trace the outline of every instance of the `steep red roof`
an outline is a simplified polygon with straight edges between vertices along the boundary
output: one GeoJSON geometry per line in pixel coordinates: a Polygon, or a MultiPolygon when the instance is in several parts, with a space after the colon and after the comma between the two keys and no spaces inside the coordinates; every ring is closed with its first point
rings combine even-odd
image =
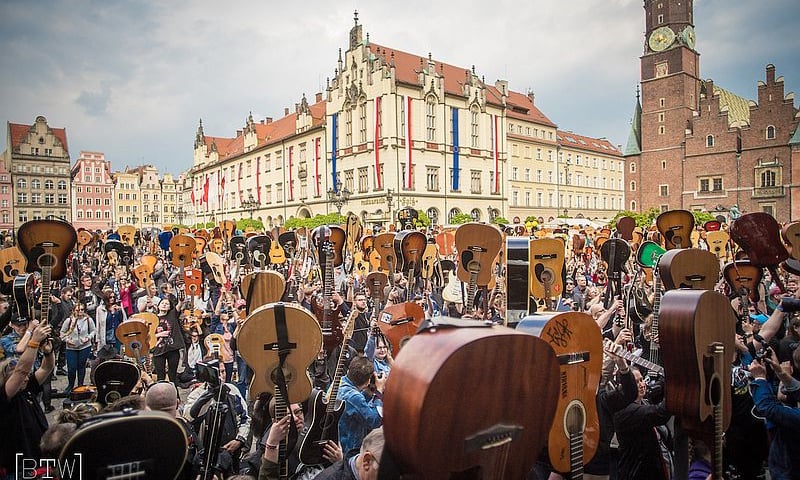
{"type": "Polygon", "coordinates": [[[598,139],[580,135],[569,132],[558,130],[557,133],[558,142],[560,145],[579,149],[588,150],[607,155],[622,156],[622,154],[611,142],[604,138],[598,139]]]}
{"type": "MultiPolygon", "coordinates": [[[[11,147],[12,151],[17,152],[19,151],[19,147],[26,138],[30,131],[32,125],[17,124],[9,122],[9,129],[11,133],[11,147]]],[[[67,136],[65,128],[54,128],[50,127],[50,131],[57,137],[65,151],[68,152],[67,136]]]]}
{"type": "MultiPolygon", "coordinates": [[[[395,75],[398,81],[413,85],[419,85],[418,73],[428,58],[375,44],[371,42],[368,47],[373,54],[390,64],[393,55],[395,67],[395,75]]],[[[511,117],[530,121],[554,127],[557,126],[537,108],[529,97],[521,93],[509,91],[507,101],[508,110],[507,114],[511,117]]],[[[448,64],[434,59],[436,72],[444,75],[444,89],[446,94],[463,97],[463,86],[472,73],[469,69],[448,64]]],[[[502,107],[502,96],[497,87],[483,83],[487,90],[487,102],[502,107]]]]}

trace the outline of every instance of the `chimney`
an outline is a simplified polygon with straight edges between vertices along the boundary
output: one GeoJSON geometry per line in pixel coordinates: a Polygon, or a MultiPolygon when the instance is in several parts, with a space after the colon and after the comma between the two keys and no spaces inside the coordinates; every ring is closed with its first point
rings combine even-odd
{"type": "Polygon", "coordinates": [[[501,95],[506,96],[508,95],[508,82],[505,80],[496,80],[495,85],[496,88],[500,91],[501,95]]]}
{"type": "Polygon", "coordinates": [[[772,64],[768,64],[766,67],[766,80],[767,85],[773,85],[775,82],[775,66],[772,64]]]}
{"type": "Polygon", "coordinates": [[[241,130],[237,130],[237,137],[242,135],[243,131],[241,130]]]}
{"type": "Polygon", "coordinates": [[[266,117],[265,122],[265,124],[268,124],[272,123],[273,119],[272,117],[266,117]]]}
{"type": "Polygon", "coordinates": [[[266,124],[265,123],[265,122],[263,119],[258,122],[262,125],[266,124]]]}
{"type": "Polygon", "coordinates": [[[318,103],[322,101],[322,94],[321,92],[317,92],[315,96],[315,102],[318,103]]]}
{"type": "Polygon", "coordinates": [[[284,111],[284,115],[287,116],[289,115],[289,108],[287,107],[285,107],[284,111]]]}
{"type": "Polygon", "coordinates": [[[534,90],[528,90],[528,94],[527,95],[531,102],[531,103],[535,105],[535,95],[533,91],[534,90]]]}

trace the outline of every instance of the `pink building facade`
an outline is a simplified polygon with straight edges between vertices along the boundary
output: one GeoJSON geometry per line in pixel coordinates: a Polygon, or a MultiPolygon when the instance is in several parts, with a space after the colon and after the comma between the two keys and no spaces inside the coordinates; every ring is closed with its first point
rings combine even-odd
{"type": "Polygon", "coordinates": [[[114,186],[111,174],[110,162],[105,160],[104,153],[100,152],[81,151],[79,157],[72,168],[73,222],[76,229],[83,228],[90,230],[106,230],[114,227],[113,223],[114,203],[114,186]]]}

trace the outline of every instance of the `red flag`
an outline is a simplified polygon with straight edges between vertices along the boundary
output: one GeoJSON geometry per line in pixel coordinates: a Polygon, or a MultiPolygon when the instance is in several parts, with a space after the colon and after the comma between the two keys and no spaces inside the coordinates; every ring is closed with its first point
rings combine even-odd
{"type": "Polygon", "coordinates": [[[289,177],[289,185],[288,183],[289,191],[288,200],[293,202],[293,176],[292,172],[293,166],[293,146],[289,146],[288,149],[289,165],[288,169],[289,177]]]}
{"type": "Polygon", "coordinates": [[[256,181],[257,199],[257,200],[260,205],[261,199],[261,189],[259,177],[260,175],[260,157],[257,157],[256,181]]]}
{"type": "Polygon", "coordinates": [[[380,166],[380,152],[379,145],[381,133],[380,129],[381,125],[381,97],[375,97],[374,114],[374,149],[375,167],[376,185],[378,190],[382,189],[382,182],[380,166]]]}
{"type": "Polygon", "coordinates": [[[195,193],[194,188],[191,193],[191,200],[193,207],[195,204],[195,193]]]}
{"type": "Polygon", "coordinates": [[[220,207],[222,207],[224,199],[225,199],[225,180],[226,182],[225,175],[221,176],[220,184],[219,203],[220,207]]]}
{"type": "Polygon", "coordinates": [[[207,175],[206,176],[205,181],[203,187],[203,194],[201,199],[201,203],[208,203],[209,185],[209,179],[207,175]]]}
{"type": "Polygon", "coordinates": [[[241,188],[242,170],[242,163],[239,164],[238,181],[238,187],[239,193],[240,207],[243,202],[243,192],[241,188]]]}

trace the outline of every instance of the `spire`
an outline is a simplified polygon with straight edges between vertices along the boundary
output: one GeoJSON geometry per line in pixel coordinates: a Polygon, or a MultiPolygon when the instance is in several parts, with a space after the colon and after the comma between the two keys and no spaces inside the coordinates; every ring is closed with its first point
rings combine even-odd
{"type": "Polygon", "coordinates": [[[624,156],[632,156],[641,154],[641,119],[642,109],[640,101],[640,94],[639,87],[637,84],[636,97],[636,102],[634,114],[631,123],[631,129],[629,135],[627,144],[623,153],[624,156]]]}
{"type": "Polygon", "coordinates": [[[205,140],[202,119],[200,119],[198,128],[196,133],[196,137],[195,141],[194,146],[195,149],[203,145],[205,140]]]}

